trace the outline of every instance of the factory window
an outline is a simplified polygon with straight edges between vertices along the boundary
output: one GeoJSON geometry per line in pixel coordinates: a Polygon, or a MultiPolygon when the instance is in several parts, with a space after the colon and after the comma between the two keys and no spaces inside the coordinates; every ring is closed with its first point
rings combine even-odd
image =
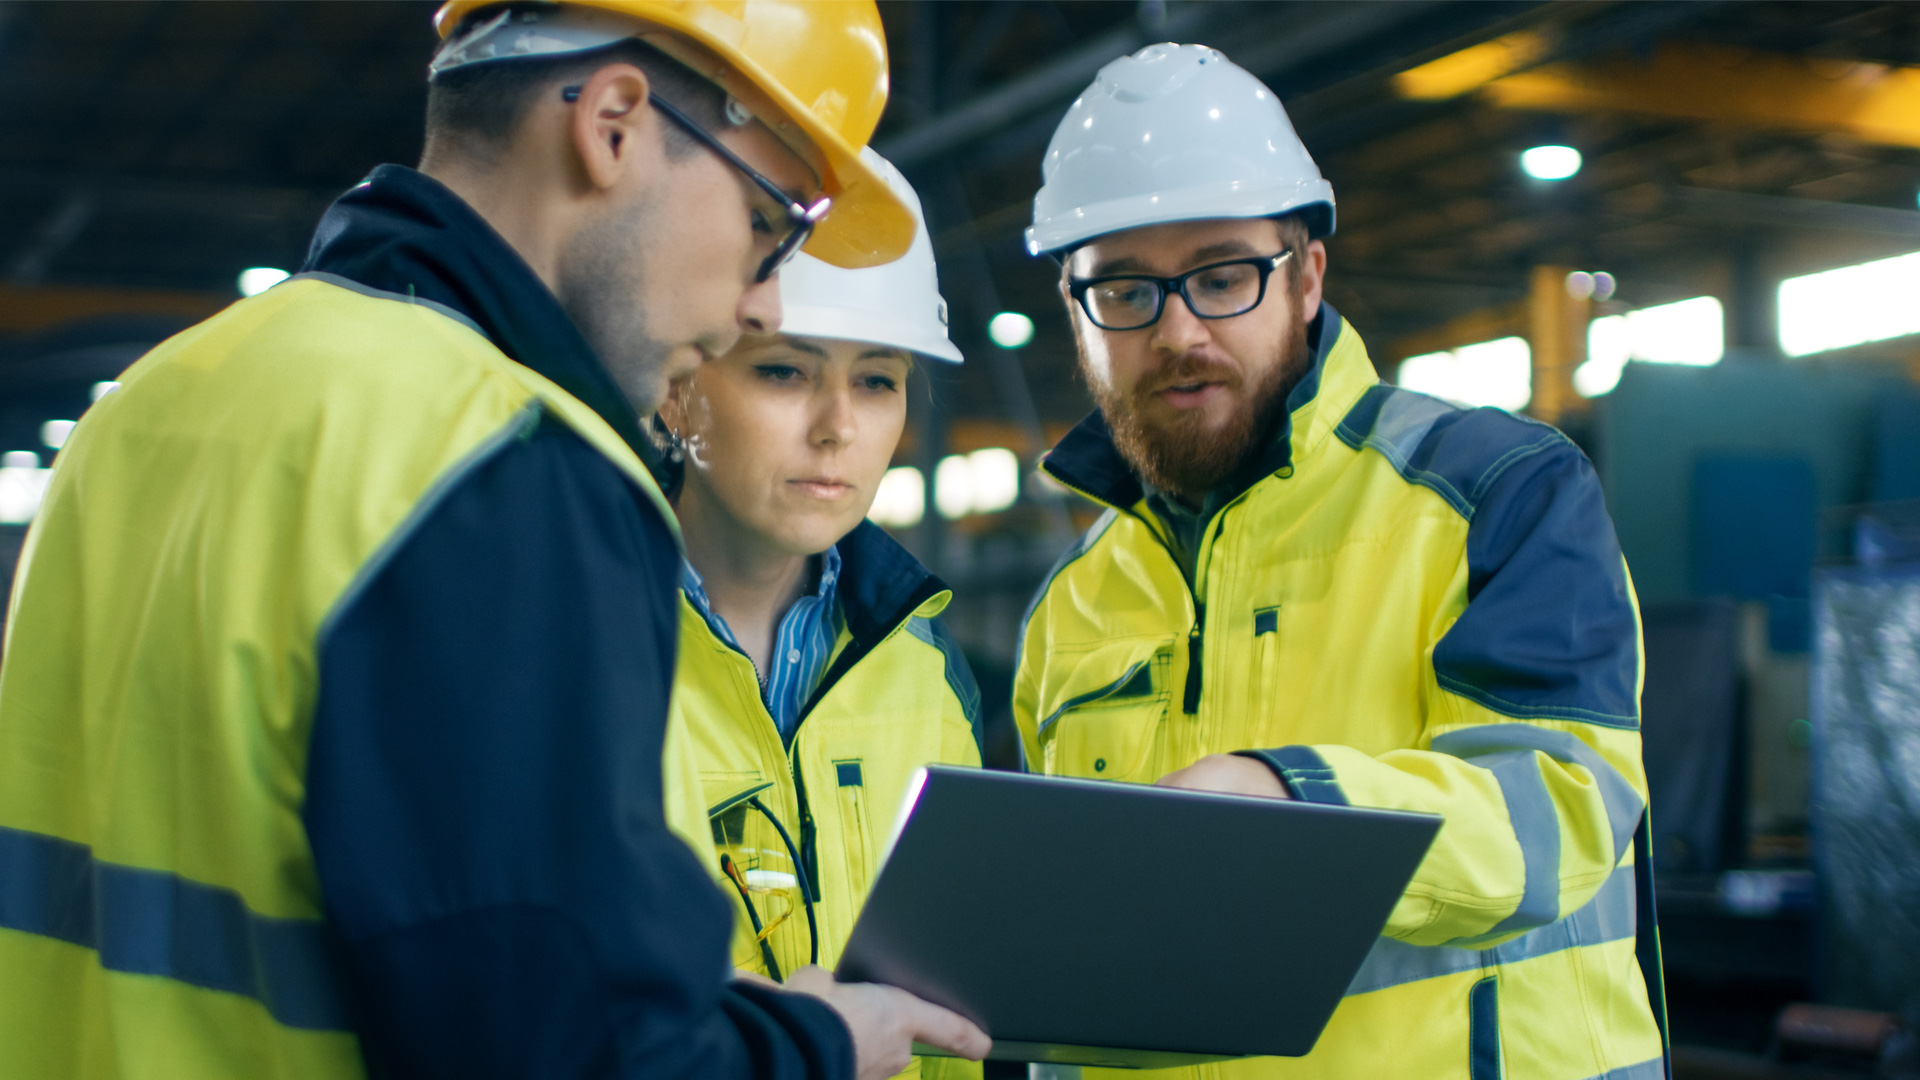
{"type": "Polygon", "coordinates": [[[1794,358],[1920,332],[1920,306],[1913,301],[1920,293],[1920,252],[1787,279],[1779,285],[1778,302],[1780,345],[1786,355],[1794,358]]]}
{"type": "Polygon", "coordinates": [[[1400,366],[1396,381],[1402,387],[1470,406],[1491,406],[1516,411],[1525,407],[1531,400],[1531,349],[1524,338],[1507,337],[1450,350],[1407,357],[1400,366]]]}
{"type": "Polygon", "coordinates": [[[868,516],[876,523],[885,526],[908,528],[918,525],[924,516],[925,480],[919,469],[909,466],[890,468],[884,475],[878,488],[868,516]]]}
{"type": "Polygon", "coordinates": [[[31,521],[38,510],[51,474],[51,469],[41,468],[38,455],[31,451],[12,451],[0,456],[0,524],[25,524],[31,521]]]}
{"type": "Polygon", "coordinates": [[[1704,366],[1718,363],[1724,353],[1724,312],[1719,300],[1707,295],[1592,320],[1588,328],[1588,359],[1573,374],[1574,389],[1583,396],[1592,397],[1612,391],[1628,361],[1704,366]]]}
{"type": "Polygon", "coordinates": [[[942,516],[951,519],[973,514],[998,512],[1011,506],[1018,499],[1020,467],[1018,456],[1012,451],[1004,448],[986,448],[964,455],[954,455],[944,458],[938,465],[935,476],[935,505],[942,516]]]}

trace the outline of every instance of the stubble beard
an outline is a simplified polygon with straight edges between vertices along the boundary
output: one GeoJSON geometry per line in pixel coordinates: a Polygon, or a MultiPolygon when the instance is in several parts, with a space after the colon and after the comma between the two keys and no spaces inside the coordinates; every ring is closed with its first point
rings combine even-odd
{"type": "Polygon", "coordinates": [[[1288,395],[1307,369],[1306,326],[1295,317],[1292,332],[1273,346],[1278,355],[1251,387],[1234,368],[1188,355],[1124,393],[1091,378],[1087,380],[1119,452],[1145,482],[1195,505],[1231,475],[1252,455],[1259,452],[1286,414],[1288,395]],[[1170,421],[1148,420],[1157,392],[1170,386],[1202,380],[1220,382],[1233,396],[1233,410],[1222,427],[1208,428],[1199,409],[1178,411],[1170,421]]]}
{"type": "Polygon", "coordinates": [[[651,415],[664,399],[672,345],[649,335],[647,311],[637,298],[646,295],[646,284],[652,272],[650,235],[654,208],[650,201],[636,204],[578,232],[565,247],[556,274],[556,293],[562,306],[640,417],[651,415]]]}

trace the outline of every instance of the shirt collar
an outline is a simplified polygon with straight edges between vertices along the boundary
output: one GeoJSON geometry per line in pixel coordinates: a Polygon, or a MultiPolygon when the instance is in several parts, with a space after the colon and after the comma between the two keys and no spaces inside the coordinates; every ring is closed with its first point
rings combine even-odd
{"type": "MultiPolygon", "coordinates": [[[[695,608],[703,617],[715,634],[731,645],[739,647],[724,619],[712,610],[711,602],[704,588],[704,579],[690,561],[683,558],[681,562],[681,588],[695,608]]],[[[831,609],[841,575],[842,559],[837,545],[824,550],[818,557],[818,573],[809,595],[828,602],[825,607],[831,609]]]]}

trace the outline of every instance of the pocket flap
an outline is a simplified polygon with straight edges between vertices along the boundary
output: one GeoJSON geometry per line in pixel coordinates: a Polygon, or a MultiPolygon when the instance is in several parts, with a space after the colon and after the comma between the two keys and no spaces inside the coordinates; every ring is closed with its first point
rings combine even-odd
{"type": "Polygon", "coordinates": [[[1043,734],[1066,712],[1099,702],[1117,703],[1129,698],[1148,698],[1165,690],[1164,682],[1172,654],[1173,640],[1165,637],[1123,639],[1102,643],[1078,652],[1058,652],[1047,658],[1040,701],[1051,706],[1037,728],[1043,734]]]}

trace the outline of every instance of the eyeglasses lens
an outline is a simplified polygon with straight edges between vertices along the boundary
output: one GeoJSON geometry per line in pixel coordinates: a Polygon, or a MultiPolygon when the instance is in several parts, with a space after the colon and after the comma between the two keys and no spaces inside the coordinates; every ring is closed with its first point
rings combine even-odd
{"type": "MultiPolygon", "coordinates": [[[[1203,318],[1223,318],[1244,313],[1261,303],[1265,276],[1260,265],[1252,262],[1236,262],[1201,268],[1177,279],[1193,314],[1203,318]]],[[[1095,324],[1110,330],[1138,329],[1155,323],[1161,315],[1165,300],[1165,284],[1161,279],[1121,277],[1101,281],[1084,290],[1083,304],[1095,324]]]]}

